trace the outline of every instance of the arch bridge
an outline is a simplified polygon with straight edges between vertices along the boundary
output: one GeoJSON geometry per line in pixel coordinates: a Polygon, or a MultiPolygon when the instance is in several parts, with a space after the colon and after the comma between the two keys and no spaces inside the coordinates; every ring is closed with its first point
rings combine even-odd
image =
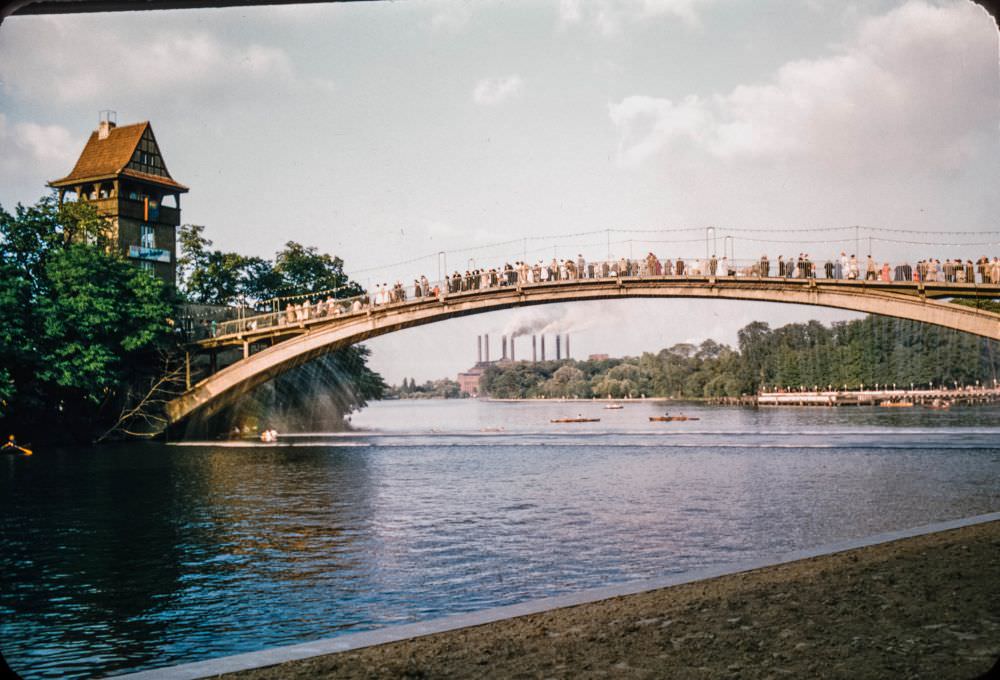
{"type": "Polygon", "coordinates": [[[232,403],[240,394],[318,356],[394,331],[459,317],[517,307],[578,301],[641,298],[689,298],[756,301],[820,306],[915,320],[1000,341],[1000,314],[946,301],[953,299],[990,300],[1000,298],[1000,285],[993,284],[760,277],[695,277],[661,276],[643,277],[587,278],[484,288],[382,305],[346,306],[306,320],[288,322],[284,313],[262,315],[221,324],[215,336],[193,344],[190,351],[210,353],[213,371],[207,378],[191,385],[189,360],[186,392],[166,405],[170,425],[182,422],[196,412],[210,414],[232,403]],[[214,372],[216,353],[229,349],[238,355],[242,348],[242,359],[214,372]]]}

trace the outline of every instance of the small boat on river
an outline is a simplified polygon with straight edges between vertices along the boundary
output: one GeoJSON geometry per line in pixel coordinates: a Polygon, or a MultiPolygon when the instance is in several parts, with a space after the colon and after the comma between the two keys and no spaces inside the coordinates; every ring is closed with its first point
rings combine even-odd
{"type": "Polygon", "coordinates": [[[680,415],[672,416],[668,414],[661,416],[649,416],[649,422],[672,422],[697,421],[701,419],[698,417],[692,417],[684,415],[680,415]]]}
{"type": "Polygon", "coordinates": [[[906,408],[913,407],[915,403],[908,401],[896,401],[886,400],[881,402],[880,402],[879,406],[889,408],[906,408]]]}
{"type": "Polygon", "coordinates": [[[19,454],[27,456],[31,456],[34,452],[29,448],[18,445],[13,434],[8,439],[0,448],[0,453],[15,454],[19,454]]]}
{"type": "Polygon", "coordinates": [[[563,418],[553,419],[549,421],[552,423],[579,423],[600,422],[600,418],[590,418],[578,417],[576,418],[563,418]]]}
{"type": "Polygon", "coordinates": [[[608,404],[604,406],[604,409],[609,410],[620,410],[624,408],[624,406],[620,404],[612,403],[613,404],[608,404]]]}

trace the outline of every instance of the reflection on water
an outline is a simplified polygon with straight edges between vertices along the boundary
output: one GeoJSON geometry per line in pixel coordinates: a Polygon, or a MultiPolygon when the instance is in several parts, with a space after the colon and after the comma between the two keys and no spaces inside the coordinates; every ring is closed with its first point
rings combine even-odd
{"type": "Polygon", "coordinates": [[[1000,510],[1000,408],[935,411],[888,409],[749,410],[634,403],[610,412],[597,403],[485,403],[481,402],[382,402],[355,416],[352,435],[297,435],[278,445],[146,445],[54,452],[0,459],[0,637],[8,661],[28,677],[90,675],[177,663],[509,603],[566,591],[739,560],[939,520],[1000,510]],[[647,418],[668,409],[702,417],[687,423],[650,423],[647,418]],[[600,423],[552,426],[550,419],[580,413],[602,418],[600,423]]]}

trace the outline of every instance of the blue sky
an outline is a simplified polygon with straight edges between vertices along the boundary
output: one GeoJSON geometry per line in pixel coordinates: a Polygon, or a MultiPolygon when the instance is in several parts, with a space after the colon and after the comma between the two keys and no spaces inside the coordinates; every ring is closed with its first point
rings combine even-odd
{"type": "MultiPolygon", "coordinates": [[[[436,273],[436,251],[448,250],[450,267],[520,258],[523,245],[488,247],[493,242],[530,238],[530,258],[605,254],[605,238],[555,239],[561,234],[617,229],[651,230],[716,225],[721,237],[727,229],[809,227],[830,230],[799,234],[734,232],[737,257],[807,251],[820,258],[853,244],[853,232],[835,229],[857,224],[906,230],[886,237],[940,243],[987,243],[1000,236],[948,236],[946,232],[1000,230],[1000,72],[996,23],[979,7],[964,1],[763,2],[750,0],[440,1],[393,2],[10,18],[0,27],[0,204],[37,200],[48,180],[68,173],[102,109],[115,109],[121,123],[150,119],[173,177],[192,188],[183,201],[183,220],[204,225],[218,247],[269,257],[290,238],[338,254],[363,284],[436,273]]],[[[737,329],[755,318],[778,324],[794,320],[851,318],[847,312],[777,305],[676,300],[579,305],[543,312],[574,333],[573,353],[633,353],[706,337],[733,343],[737,329]]],[[[454,374],[475,360],[475,334],[503,332],[531,310],[460,319],[371,341],[374,365],[392,381],[454,374]]],[[[704,254],[698,233],[620,234],[612,247],[616,255],[649,250],[672,257],[704,254]]],[[[873,241],[877,259],[994,255],[1000,246],[931,246],[873,241]]]]}

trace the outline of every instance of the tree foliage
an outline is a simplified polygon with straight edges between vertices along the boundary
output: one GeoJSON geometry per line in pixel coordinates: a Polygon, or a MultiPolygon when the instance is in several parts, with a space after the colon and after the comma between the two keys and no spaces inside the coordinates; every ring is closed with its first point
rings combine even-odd
{"type": "Polygon", "coordinates": [[[31,206],[18,205],[13,214],[0,207],[0,312],[4,321],[0,334],[0,413],[6,429],[39,430],[86,438],[118,409],[125,382],[150,368],[150,353],[171,343],[174,299],[166,284],[149,273],[131,265],[111,244],[107,222],[85,203],[68,203],[61,206],[48,197],[31,206]]]}
{"type": "Polygon", "coordinates": [[[350,280],[344,270],[342,258],[319,252],[317,248],[304,246],[294,241],[289,241],[273,260],[212,249],[213,242],[204,236],[205,227],[197,225],[183,225],[179,233],[178,276],[180,291],[191,302],[220,305],[247,304],[265,310],[273,299],[292,296],[327,294],[340,298],[361,294],[363,290],[359,284],[350,280]]]}
{"type": "MultiPolygon", "coordinates": [[[[180,292],[190,302],[215,305],[246,304],[261,311],[271,311],[275,302],[282,306],[287,302],[328,297],[343,298],[361,294],[364,290],[345,273],[342,259],[289,240],[273,260],[212,249],[213,243],[205,235],[205,227],[185,224],[179,231],[180,255],[178,259],[180,292]]],[[[386,387],[383,378],[367,366],[368,349],[353,345],[319,357],[282,375],[245,395],[230,410],[205,422],[194,424],[188,433],[210,434],[213,430],[241,428],[249,424],[286,428],[337,427],[346,414],[365,405],[369,399],[381,398],[386,387]]]]}
{"type": "Polygon", "coordinates": [[[458,382],[449,378],[445,378],[432,381],[428,380],[422,385],[417,385],[414,378],[404,378],[401,385],[388,388],[385,396],[393,398],[415,399],[436,398],[442,398],[446,399],[459,398],[463,396],[458,382]]]}

